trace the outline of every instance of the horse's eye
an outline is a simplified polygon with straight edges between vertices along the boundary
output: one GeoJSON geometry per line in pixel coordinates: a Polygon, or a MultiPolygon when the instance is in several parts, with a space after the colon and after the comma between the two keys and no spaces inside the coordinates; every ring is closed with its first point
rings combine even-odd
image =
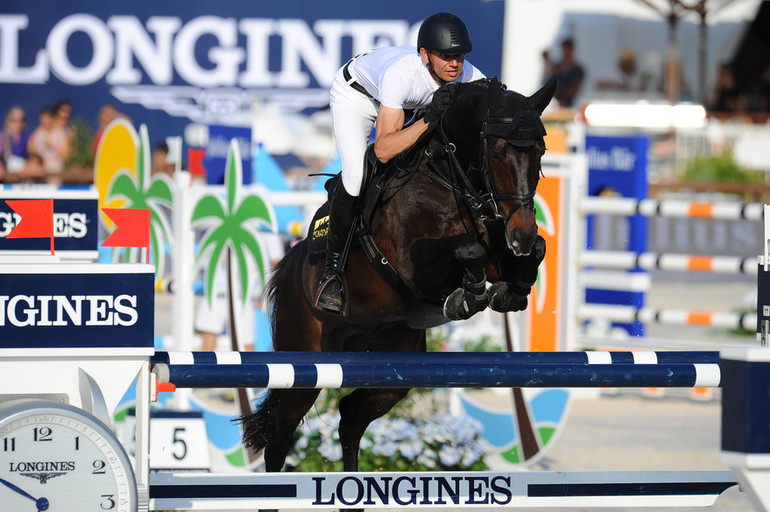
{"type": "Polygon", "coordinates": [[[504,156],[499,150],[495,149],[491,149],[490,152],[490,156],[492,159],[499,160],[503,160],[504,156]]]}

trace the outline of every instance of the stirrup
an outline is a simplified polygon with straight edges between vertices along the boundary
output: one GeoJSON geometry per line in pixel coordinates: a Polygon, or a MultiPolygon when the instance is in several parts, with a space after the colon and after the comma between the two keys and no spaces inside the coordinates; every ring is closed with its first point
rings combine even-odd
{"type": "Polygon", "coordinates": [[[313,306],[317,309],[331,313],[346,316],[348,311],[347,294],[344,275],[340,272],[336,271],[320,283],[318,289],[313,306]]]}

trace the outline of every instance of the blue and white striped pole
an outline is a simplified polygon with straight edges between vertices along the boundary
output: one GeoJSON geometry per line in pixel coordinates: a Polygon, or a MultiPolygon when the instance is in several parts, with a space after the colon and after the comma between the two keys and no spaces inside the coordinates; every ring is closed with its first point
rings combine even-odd
{"type": "MultiPolygon", "coordinates": [[[[511,360],[505,361],[501,353],[477,354],[481,362],[458,361],[457,355],[451,363],[441,354],[377,354],[392,356],[394,361],[374,363],[370,354],[326,353],[310,353],[318,358],[310,359],[307,353],[272,353],[273,362],[244,361],[246,353],[233,353],[231,361],[196,362],[194,353],[185,361],[180,361],[171,353],[155,357],[153,371],[159,383],[171,383],[177,387],[207,388],[212,387],[299,388],[365,388],[382,387],[401,388],[424,387],[553,387],[571,388],[602,387],[719,387],[721,379],[719,363],[713,361],[711,353],[700,358],[712,362],[658,362],[665,359],[678,360],[681,353],[661,353],[649,352],[633,361],[633,355],[627,356],[629,362],[613,364],[611,352],[606,356],[587,356],[594,353],[542,353],[538,356],[527,356],[521,353],[506,353],[511,360]],[[541,361],[514,361],[530,357],[541,361]],[[564,362],[571,357],[583,362],[564,362]],[[490,355],[497,355],[498,359],[492,362],[490,355]],[[167,356],[169,362],[157,362],[167,356]],[[411,362],[399,360],[408,356],[411,362]],[[548,356],[553,356],[553,362],[548,362],[548,356]]],[[[248,353],[251,360],[271,353],[248,353]]]]}

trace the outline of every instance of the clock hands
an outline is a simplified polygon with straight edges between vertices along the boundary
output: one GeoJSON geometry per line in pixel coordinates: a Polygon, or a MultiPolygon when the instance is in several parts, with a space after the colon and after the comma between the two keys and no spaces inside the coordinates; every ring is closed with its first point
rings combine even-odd
{"type": "Polygon", "coordinates": [[[12,490],[23,496],[35,501],[37,512],[41,512],[47,510],[49,507],[49,503],[46,497],[36,498],[34,497],[22,489],[10,482],[4,479],[0,478],[0,482],[12,490]]]}

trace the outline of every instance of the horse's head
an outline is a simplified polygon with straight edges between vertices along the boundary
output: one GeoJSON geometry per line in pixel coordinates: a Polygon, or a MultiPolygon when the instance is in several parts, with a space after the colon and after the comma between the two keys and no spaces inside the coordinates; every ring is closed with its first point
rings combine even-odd
{"type": "Polygon", "coordinates": [[[480,133],[481,169],[491,194],[492,206],[505,223],[505,241],[516,256],[529,254],[537,235],[537,228],[534,201],[534,197],[541,170],[541,159],[545,151],[544,136],[546,132],[540,116],[552,98],[556,85],[553,79],[530,97],[506,90],[500,85],[490,84],[488,91],[488,109],[485,115],[480,133]]]}
{"type": "Polygon", "coordinates": [[[456,143],[459,163],[466,169],[473,186],[478,187],[478,203],[485,203],[479,210],[482,219],[505,222],[504,234],[506,243],[515,255],[528,255],[537,236],[537,226],[535,218],[534,197],[540,174],[540,161],[545,151],[544,136],[546,132],[539,116],[552,98],[555,88],[555,80],[551,80],[541,89],[529,97],[510,91],[496,79],[486,79],[481,81],[458,85],[455,101],[444,120],[444,127],[449,139],[456,143]]]}

